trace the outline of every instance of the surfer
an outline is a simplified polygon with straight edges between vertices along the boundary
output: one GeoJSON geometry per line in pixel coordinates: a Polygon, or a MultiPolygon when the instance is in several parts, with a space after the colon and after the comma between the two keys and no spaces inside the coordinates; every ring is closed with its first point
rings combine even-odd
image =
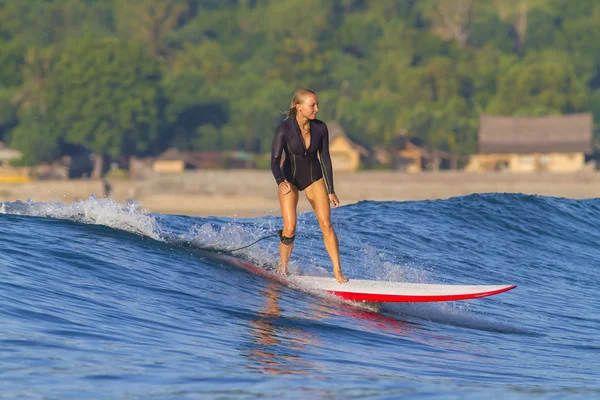
{"type": "Polygon", "coordinates": [[[318,112],[318,96],[310,89],[299,89],[294,93],[290,107],[283,122],[276,127],[271,154],[271,168],[278,186],[278,193],[284,225],[280,233],[280,272],[287,275],[287,265],[292,252],[296,228],[299,191],[303,191],[316,214],[324,239],[326,249],[332,261],[336,280],[340,283],[348,282],[342,273],[339,255],[339,242],[330,220],[330,206],[338,207],[339,201],[334,191],[331,160],[329,150],[328,130],[325,123],[315,118],[318,112]],[[282,166],[281,161],[282,153],[285,153],[285,159],[282,166]]]}

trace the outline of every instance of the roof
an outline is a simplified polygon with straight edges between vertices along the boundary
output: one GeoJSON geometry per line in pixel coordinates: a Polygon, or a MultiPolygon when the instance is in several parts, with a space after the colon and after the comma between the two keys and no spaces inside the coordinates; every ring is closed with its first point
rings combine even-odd
{"type": "Polygon", "coordinates": [[[169,148],[164,152],[157,157],[157,160],[162,161],[176,161],[185,160],[185,155],[176,148],[169,148]]]}
{"type": "Polygon", "coordinates": [[[511,117],[484,115],[480,116],[479,139],[479,153],[539,153],[562,152],[579,152],[590,153],[594,150],[592,145],[593,129],[593,117],[591,112],[558,116],[532,117],[511,117]]]}
{"type": "Polygon", "coordinates": [[[395,150],[418,149],[423,150],[421,151],[427,152],[427,148],[426,144],[423,139],[415,136],[409,136],[405,133],[401,133],[392,138],[391,144],[395,150]]]}
{"type": "Polygon", "coordinates": [[[351,146],[353,148],[363,155],[367,155],[369,154],[368,150],[364,147],[356,143],[349,138],[342,127],[341,124],[336,121],[328,122],[327,124],[329,135],[329,140],[330,144],[336,138],[340,137],[346,140],[351,146]]]}

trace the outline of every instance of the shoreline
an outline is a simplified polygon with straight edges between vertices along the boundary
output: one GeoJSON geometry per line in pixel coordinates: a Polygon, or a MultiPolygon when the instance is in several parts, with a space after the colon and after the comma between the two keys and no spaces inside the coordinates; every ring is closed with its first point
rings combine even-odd
{"type": "MultiPolygon", "coordinates": [[[[410,174],[391,171],[364,171],[353,173],[337,173],[334,177],[335,188],[342,206],[366,200],[381,201],[407,201],[444,199],[478,193],[513,193],[581,199],[600,197],[600,173],[594,171],[569,174],[511,174],[503,173],[481,174],[451,171],[445,172],[429,172],[410,174]]],[[[277,188],[270,171],[258,170],[203,170],[174,175],[163,175],[144,180],[107,179],[112,198],[123,205],[129,198],[139,202],[147,212],[196,216],[252,217],[266,216],[280,216],[277,188]]],[[[99,180],[64,180],[60,181],[42,181],[14,184],[0,184],[0,202],[27,201],[25,200],[69,203],[87,199],[93,194],[99,198],[104,196],[104,182],[99,180]]],[[[301,194],[298,207],[299,213],[311,209],[305,197],[301,194]]]]}

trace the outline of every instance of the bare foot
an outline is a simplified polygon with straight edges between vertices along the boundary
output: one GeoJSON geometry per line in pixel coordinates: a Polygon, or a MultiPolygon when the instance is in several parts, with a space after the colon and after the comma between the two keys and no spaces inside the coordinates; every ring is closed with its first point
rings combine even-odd
{"type": "Polygon", "coordinates": [[[336,273],[336,279],[338,283],[344,283],[348,282],[348,280],[344,275],[340,273],[336,273]]]}
{"type": "Polygon", "coordinates": [[[287,268],[287,266],[283,267],[285,266],[280,266],[278,272],[281,274],[285,275],[289,275],[287,268]]]}

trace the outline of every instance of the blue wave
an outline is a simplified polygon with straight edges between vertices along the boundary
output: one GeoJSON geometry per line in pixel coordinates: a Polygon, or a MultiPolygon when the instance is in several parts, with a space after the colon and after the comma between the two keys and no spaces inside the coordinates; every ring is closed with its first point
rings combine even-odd
{"type": "MultiPolygon", "coordinates": [[[[480,194],[435,201],[391,202],[366,201],[333,210],[332,218],[339,237],[344,271],[348,277],[418,282],[475,284],[518,283],[518,289],[495,297],[466,302],[390,305],[377,313],[315,297],[280,286],[211,256],[215,252],[229,252],[240,257],[266,268],[278,265],[278,241],[272,236],[281,225],[280,217],[241,219],[147,214],[138,203],[118,204],[110,200],[93,198],[72,204],[24,202],[0,204],[0,326],[0,356],[4,373],[1,378],[5,396],[101,398],[269,397],[294,398],[305,392],[308,397],[397,397],[407,392],[474,397],[492,394],[538,396],[561,395],[588,397],[600,394],[597,326],[599,278],[596,270],[600,257],[598,228],[600,199],[579,200],[510,194],[480,194]]],[[[302,213],[298,220],[298,235],[290,269],[292,273],[333,276],[314,214],[302,213]]]]}

